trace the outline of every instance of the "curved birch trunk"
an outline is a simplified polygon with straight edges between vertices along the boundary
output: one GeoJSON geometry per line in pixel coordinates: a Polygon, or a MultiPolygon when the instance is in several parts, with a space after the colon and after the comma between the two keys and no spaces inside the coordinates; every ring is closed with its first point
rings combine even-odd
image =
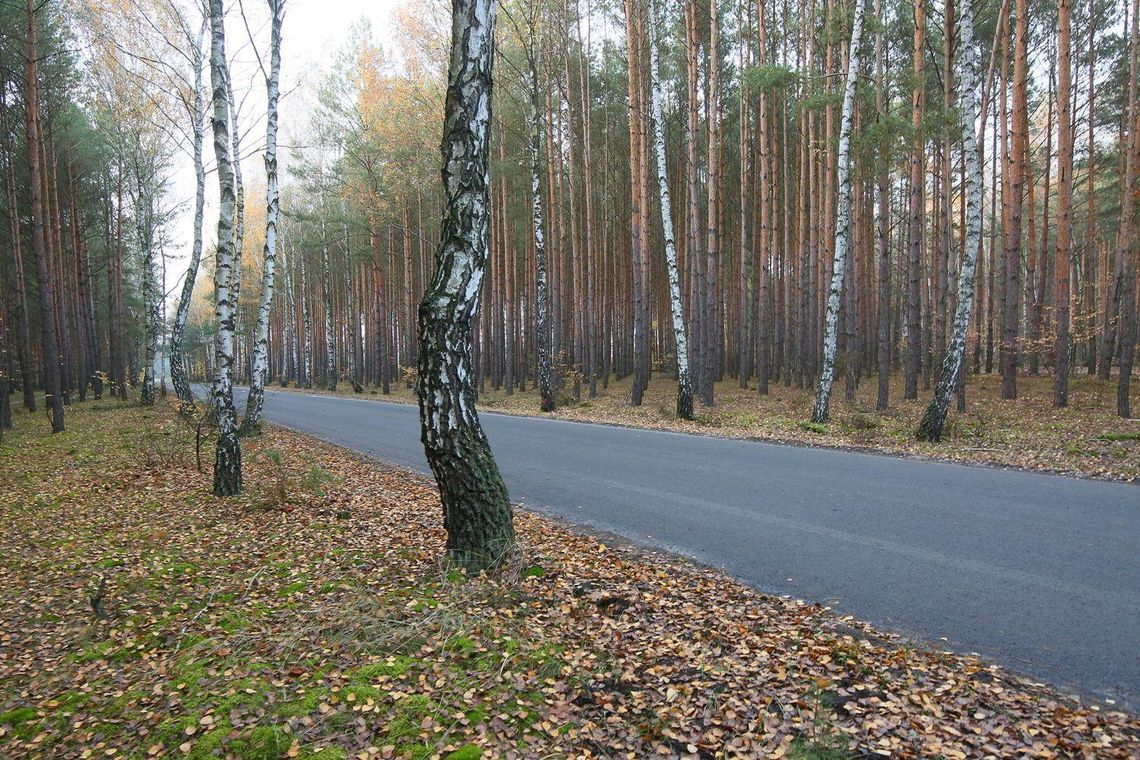
{"type": "Polygon", "coordinates": [[[965,3],[961,12],[958,62],[958,91],[960,134],[966,165],[966,226],[963,240],[964,250],[958,285],[957,304],[952,333],[933,398],[922,418],[917,433],[920,439],[932,441],[940,440],[951,398],[957,384],[962,367],[969,323],[974,302],[975,278],[981,235],[983,207],[983,177],[977,134],[975,129],[978,113],[976,97],[979,53],[974,42],[974,11],[971,3],[965,3]]]}
{"type": "Polygon", "coordinates": [[[650,129],[656,152],[658,181],[661,199],[660,209],[670,290],[670,302],[676,350],[678,381],[677,404],[677,416],[682,419],[693,419],[693,391],[689,369],[687,340],[683,317],[674,235],[671,214],[671,206],[666,167],[666,157],[663,128],[658,50],[656,36],[656,13],[652,0],[647,3],[649,26],[648,33],[650,49],[651,103],[652,112],[650,129]]]}
{"type": "Polygon", "coordinates": [[[855,92],[858,70],[863,18],[863,0],[856,0],[840,128],[837,165],[838,194],[833,273],[827,300],[823,349],[823,366],[812,414],[812,421],[818,423],[827,422],[829,403],[835,369],[839,305],[842,286],[846,271],[848,239],[850,228],[851,201],[850,162],[850,144],[853,125],[855,92]]]}
{"type": "Polygon", "coordinates": [[[495,9],[494,0],[453,0],[451,52],[442,147],[442,182],[446,198],[435,271],[418,309],[420,342],[417,387],[423,446],[441,493],[449,559],[474,571],[498,565],[512,550],[515,541],[510,499],[475,410],[476,388],[472,368],[472,322],[479,305],[481,285],[486,265],[490,199],[488,162],[490,131],[495,9]]]}
{"type": "Polygon", "coordinates": [[[215,353],[216,370],[213,395],[217,418],[218,434],[215,457],[213,493],[218,496],[232,495],[240,492],[242,487],[241,450],[237,432],[237,417],[233,399],[234,340],[236,309],[235,294],[233,290],[235,187],[230,157],[228,79],[226,63],[223,0],[210,0],[211,54],[210,58],[213,112],[212,123],[219,189],[219,213],[216,250],[215,285],[217,330],[215,353]]]}
{"type": "Polygon", "coordinates": [[[197,39],[192,41],[192,58],[195,69],[194,90],[192,110],[194,141],[193,156],[196,181],[193,239],[190,257],[176,312],[170,340],[171,364],[171,379],[177,398],[183,402],[193,402],[193,395],[186,372],[182,343],[203,247],[203,233],[205,194],[205,168],[203,156],[205,133],[201,73],[203,62],[202,48],[206,25],[205,17],[197,39]]]}
{"type": "Polygon", "coordinates": [[[277,224],[279,208],[278,178],[276,149],[277,141],[281,30],[284,13],[285,0],[267,0],[272,16],[271,31],[270,69],[266,83],[267,95],[267,115],[266,148],[264,160],[267,182],[267,203],[262,286],[255,337],[253,364],[242,430],[249,432],[255,429],[260,422],[264,400],[264,390],[268,372],[268,332],[270,312],[274,293],[277,246],[277,224]]]}
{"type": "Polygon", "coordinates": [[[546,258],[539,163],[542,132],[542,112],[537,67],[532,47],[529,52],[530,62],[532,122],[529,149],[531,176],[532,217],[535,251],[536,275],[536,317],[538,368],[538,379],[542,412],[552,412],[555,408],[551,377],[551,337],[548,319],[548,304],[546,258]]]}

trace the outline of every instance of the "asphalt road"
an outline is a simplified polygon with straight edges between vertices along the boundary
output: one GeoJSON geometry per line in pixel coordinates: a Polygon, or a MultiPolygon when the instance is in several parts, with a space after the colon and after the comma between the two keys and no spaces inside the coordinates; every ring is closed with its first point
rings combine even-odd
{"type": "MultiPolygon", "coordinates": [[[[513,500],[531,508],[716,566],[758,589],[824,603],[877,625],[957,651],[975,652],[1017,671],[1087,696],[1113,700],[1118,707],[1140,709],[1140,488],[1133,485],[864,454],[485,413],[482,419],[513,500]]],[[[415,406],[269,390],[264,411],[268,420],[420,472],[429,473],[419,439],[418,416],[415,406]]]]}

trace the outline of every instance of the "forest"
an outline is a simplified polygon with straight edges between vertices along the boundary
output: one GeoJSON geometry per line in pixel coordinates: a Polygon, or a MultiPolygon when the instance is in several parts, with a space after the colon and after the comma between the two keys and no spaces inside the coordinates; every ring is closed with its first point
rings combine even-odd
{"type": "Polygon", "coordinates": [[[322,9],[312,0],[0,0],[0,492],[0,607],[0,735],[0,756],[379,757],[866,757],[1132,757],[1137,750],[1135,633],[1140,449],[1134,363],[1140,328],[1140,0],[434,0],[322,9]]]}
{"type": "MultiPolygon", "coordinates": [[[[527,3],[504,7],[496,49],[489,256],[474,328],[473,359],[480,385],[510,393],[540,386],[542,408],[593,397],[615,381],[638,407],[653,375],[677,374],[679,344],[693,394],[703,408],[715,405],[717,383],[728,380],[764,395],[774,383],[814,390],[813,420],[826,421],[831,382],[838,375],[849,401],[863,382],[876,383],[875,409],[933,394],[949,352],[961,355],[952,383],[963,410],[970,378],[999,374],[1001,399],[1017,399],[1019,376],[1053,375],[1053,405],[1066,406],[1070,377],[1116,379],[1116,414],[1129,418],[1136,307],[1132,131],[1135,15],[1126,2],[1054,7],[1010,0],[978,6],[971,41],[965,45],[954,5],[879,4],[866,10],[832,2],[662,7],[657,41],[649,38],[647,9],[639,5],[527,3]],[[978,155],[979,230],[969,237],[970,156],[978,155]],[[972,107],[977,150],[965,150],[960,116],[972,107]],[[651,40],[659,44],[658,78],[651,76],[651,40]]],[[[196,157],[198,185],[215,169],[203,150],[206,108],[200,16],[161,2],[118,10],[49,3],[39,14],[38,114],[28,115],[23,45],[15,34],[5,44],[6,287],[6,376],[30,411],[49,347],[39,337],[47,321],[56,327],[63,403],[98,392],[151,394],[147,368],[164,356],[178,397],[188,398],[185,377],[214,377],[212,281],[198,275],[204,236],[200,216],[187,231],[173,190],[174,152],[196,157]],[[37,157],[46,271],[33,264],[31,159],[37,157]],[[160,293],[171,249],[192,240],[181,290],[160,293]],[[40,122],[30,151],[25,121],[40,122]],[[43,279],[50,309],[37,308],[43,279]]],[[[281,189],[278,254],[264,339],[268,382],[304,388],[411,386],[417,364],[416,306],[431,276],[442,198],[435,177],[445,75],[445,8],[415,16],[400,10],[395,50],[384,50],[366,22],[355,25],[317,76],[281,189]]],[[[232,109],[235,191],[234,370],[242,382],[254,375],[263,292],[265,177],[248,144],[264,137],[236,120],[243,94],[232,109]]],[[[5,27],[18,30],[23,10],[7,5],[5,27]]]]}

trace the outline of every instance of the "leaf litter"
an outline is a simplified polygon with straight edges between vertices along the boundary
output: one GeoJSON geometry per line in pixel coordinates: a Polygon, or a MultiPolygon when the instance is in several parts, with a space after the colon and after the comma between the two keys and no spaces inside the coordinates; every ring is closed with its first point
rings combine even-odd
{"type": "Polygon", "coordinates": [[[1043,757],[1132,758],[1140,754],[1140,718],[1086,704],[977,659],[916,646],[819,605],[761,594],[711,569],[674,557],[601,540],[531,512],[516,512],[520,556],[501,574],[471,578],[439,563],[445,539],[433,482],[278,427],[244,441],[247,493],[224,502],[209,495],[209,475],[195,470],[192,431],[166,406],[148,410],[99,401],[69,414],[70,433],[48,437],[38,419],[22,420],[0,450],[0,756],[9,757],[463,758],[492,757],[1043,757]],[[105,620],[92,611],[101,586],[105,620]]]}

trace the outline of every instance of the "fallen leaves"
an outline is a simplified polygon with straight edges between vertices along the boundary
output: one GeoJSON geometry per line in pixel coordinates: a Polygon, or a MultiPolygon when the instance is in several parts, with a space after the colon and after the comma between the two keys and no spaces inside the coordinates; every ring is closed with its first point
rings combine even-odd
{"type": "Polygon", "coordinates": [[[525,511],[516,516],[523,557],[510,574],[472,578],[438,565],[444,540],[433,483],[281,429],[245,441],[247,494],[217,501],[189,457],[180,455],[180,425],[167,409],[150,412],[103,402],[72,411],[69,433],[51,438],[24,424],[4,445],[0,489],[0,754],[6,757],[147,755],[181,757],[451,757],[536,757],[803,757],[808,749],[910,757],[1134,757],[1140,750],[1140,719],[1121,712],[1090,708],[975,659],[904,646],[893,637],[815,605],[756,593],[717,572],[668,556],[609,545],[525,511]],[[105,575],[108,619],[93,622],[88,597],[105,575]]]}

